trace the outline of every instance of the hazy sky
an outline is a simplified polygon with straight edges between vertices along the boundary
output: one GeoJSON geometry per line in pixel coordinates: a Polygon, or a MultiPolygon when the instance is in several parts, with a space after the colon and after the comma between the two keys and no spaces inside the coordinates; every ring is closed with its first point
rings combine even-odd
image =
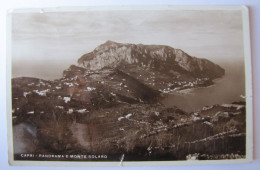
{"type": "Polygon", "coordinates": [[[243,59],[242,15],[240,11],[206,11],[172,10],[162,11],[102,11],[73,12],[21,13],[13,14],[12,23],[12,34],[13,42],[12,47],[13,61],[18,63],[22,60],[28,60],[32,61],[37,60],[48,63],[50,59],[54,63],[58,63],[61,61],[71,63],[75,63],[80,56],[91,51],[99,45],[103,43],[107,40],[110,40],[122,43],[132,43],[153,44],[168,45],[176,48],[180,48],[192,56],[209,59],[214,62],[218,63],[225,62],[231,62],[235,59],[243,59]]]}

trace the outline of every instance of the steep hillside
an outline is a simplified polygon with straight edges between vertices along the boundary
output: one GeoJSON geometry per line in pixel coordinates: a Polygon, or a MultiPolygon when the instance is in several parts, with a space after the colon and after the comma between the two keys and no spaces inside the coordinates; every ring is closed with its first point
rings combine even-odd
{"type": "Polygon", "coordinates": [[[78,60],[78,63],[86,68],[93,70],[97,70],[108,66],[111,67],[116,67],[122,63],[133,64],[140,66],[144,68],[149,68],[157,71],[164,72],[172,72],[176,74],[187,74],[197,78],[208,78],[212,79],[217,78],[223,76],[225,71],[219,66],[206,59],[201,59],[194,57],[192,57],[183,51],[179,49],[175,49],[171,47],[167,46],[158,45],[126,44],[117,43],[112,41],[108,41],[103,44],[99,46],[91,52],[84,55],[78,60]]]}

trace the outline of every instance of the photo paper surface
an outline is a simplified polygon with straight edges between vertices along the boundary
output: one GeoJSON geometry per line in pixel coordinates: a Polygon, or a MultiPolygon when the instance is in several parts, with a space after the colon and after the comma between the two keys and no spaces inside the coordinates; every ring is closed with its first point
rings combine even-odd
{"type": "Polygon", "coordinates": [[[240,163],[252,161],[252,108],[251,63],[249,36],[248,12],[246,7],[236,6],[231,7],[219,6],[200,7],[196,6],[124,6],[115,7],[62,8],[15,10],[9,14],[9,45],[8,52],[9,68],[7,72],[10,82],[8,88],[7,104],[8,108],[9,161],[11,165],[52,165],[91,166],[176,165],[220,163],[240,163]]]}

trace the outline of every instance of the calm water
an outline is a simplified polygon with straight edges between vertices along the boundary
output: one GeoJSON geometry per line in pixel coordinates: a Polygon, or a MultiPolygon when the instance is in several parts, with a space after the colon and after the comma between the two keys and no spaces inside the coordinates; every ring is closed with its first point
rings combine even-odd
{"type": "Polygon", "coordinates": [[[63,71],[69,68],[71,64],[74,64],[74,62],[70,61],[63,60],[63,61],[54,60],[50,61],[46,60],[42,60],[40,61],[20,61],[22,62],[17,61],[12,63],[12,76],[13,78],[20,77],[31,77],[40,78],[46,80],[53,80],[61,78],[62,76],[63,71]]]}
{"type": "Polygon", "coordinates": [[[245,95],[245,79],[243,69],[243,67],[239,67],[237,68],[232,68],[226,69],[226,73],[224,77],[220,78],[221,79],[214,80],[214,85],[204,88],[199,88],[188,91],[188,93],[176,93],[167,95],[166,99],[162,102],[167,106],[176,106],[188,112],[193,111],[199,110],[204,106],[208,106],[212,105],[217,104],[231,103],[237,101],[244,101],[244,99],[239,95],[245,95]]]}

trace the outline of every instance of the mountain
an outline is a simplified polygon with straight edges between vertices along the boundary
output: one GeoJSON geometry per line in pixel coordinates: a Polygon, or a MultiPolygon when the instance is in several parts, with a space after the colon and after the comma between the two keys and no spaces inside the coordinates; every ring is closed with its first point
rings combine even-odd
{"type": "Polygon", "coordinates": [[[85,54],[78,59],[79,66],[88,70],[98,72],[103,69],[118,69],[132,77],[145,85],[150,87],[163,93],[168,93],[185,89],[199,87],[205,87],[213,84],[212,80],[220,77],[225,74],[225,70],[219,66],[206,59],[201,59],[189,56],[188,54],[179,49],[175,49],[168,46],[158,45],[126,44],[117,43],[112,41],[108,41],[95,48],[92,52],[85,54]]]}
{"type": "Polygon", "coordinates": [[[181,74],[186,74],[191,75],[198,78],[204,78],[206,77],[212,79],[220,77],[224,75],[225,71],[219,66],[206,59],[201,59],[194,57],[192,57],[180,49],[176,49],[168,46],[158,45],[129,44],[124,44],[111,41],[107,41],[96,48],[91,52],[84,55],[78,59],[78,63],[82,66],[88,69],[92,70],[96,70],[101,69],[105,67],[117,67],[123,63],[128,64],[133,64],[145,68],[149,68],[158,71],[167,73],[173,75],[177,76],[181,74]]]}
{"type": "Polygon", "coordinates": [[[190,88],[207,86],[213,83],[213,79],[224,75],[224,70],[215,64],[207,60],[194,58],[183,52],[166,46],[152,46],[128,44],[121,44],[109,41],[98,47],[92,52],[82,56],[79,60],[79,65],[72,65],[63,72],[63,77],[53,81],[44,80],[36,78],[22,77],[12,79],[12,120],[15,143],[14,150],[16,160],[30,159],[35,160],[67,160],[69,159],[43,157],[26,158],[21,157],[21,153],[26,153],[50,155],[54,154],[69,155],[108,155],[103,159],[89,158],[83,159],[71,158],[68,160],[100,161],[119,161],[124,153],[124,159],[129,161],[182,160],[198,157],[198,159],[229,159],[244,158],[245,152],[245,103],[241,102],[229,104],[206,106],[199,111],[188,113],[176,107],[167,107],[161,102],[164,97],[164,93],[190,88]]]}

